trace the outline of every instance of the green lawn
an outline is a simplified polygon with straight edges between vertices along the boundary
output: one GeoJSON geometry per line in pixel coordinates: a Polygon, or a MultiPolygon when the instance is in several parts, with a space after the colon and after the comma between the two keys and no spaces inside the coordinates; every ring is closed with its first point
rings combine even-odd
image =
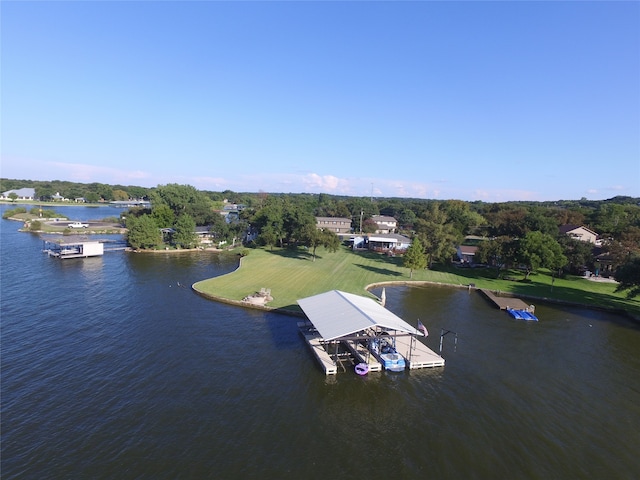
{"type": "MultiPolygon", "coordinates": [[[[383,282],[432,282],[462,286],[472,283],[477,287],[508,292],[521,296],[543,298],[593,306],[623,309],[640,318],[640,300],[626,300],[623,293],[614,293],[615,284],[592,282],[583,278],[570,276],[563,279],[556,279],[552,288],[550,275],[543,273],[531,275],[529,283],[495,279],[495,271],[486,269],[462,269],[451,267],[444,269],[414,271],[411,279],[408,269],[401,266],[401,258],[382,255],[369,252],[354,252],[343,246],[335,254],[320,250],[315,262],[305,249],[251,249],[249,255],[243,258],[241,267],[235,272],[196,283],[193,288],[206,295],[237,301],[263,288],[270,288],[273,301],[269,303],[270,307],[298,310],[296,300],[334,289],[367,296],[366,286],[383,282]]],[[[512,277],[523,278],[522,273],[510,272],[512,277]]]]}

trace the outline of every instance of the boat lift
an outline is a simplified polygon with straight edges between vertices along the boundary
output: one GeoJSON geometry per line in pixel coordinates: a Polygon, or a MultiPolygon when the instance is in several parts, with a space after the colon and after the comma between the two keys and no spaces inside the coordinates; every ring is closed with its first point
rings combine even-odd
{"type": "Polygon", "coordinates": [[[457,349],[457,332],[450,330],[441,329],[440,339],[439,346],[439,352],[442,353],[443,342],[443,338],[448,334],[450,333],[454,334],[454,353],[457,349]]]}

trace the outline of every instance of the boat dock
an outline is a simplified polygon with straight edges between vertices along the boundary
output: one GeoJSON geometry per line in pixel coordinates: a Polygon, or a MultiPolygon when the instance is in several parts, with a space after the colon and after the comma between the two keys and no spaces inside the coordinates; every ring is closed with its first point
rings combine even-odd
{"type": "Polygon", "coordinates": [[[399,353],[406,359],[407,365],[410,370],[424,368],[440,367],[445,365],[445,361],[443,357],[429,348],[418,339],[418,337],[409,335],[399,335],[395,337],[395,350],[399,353]]]}
{"type": "Polygon", "coordinates": [[[356,359],[358,363],[363,363],[368,364],[369,372],[382,371],[382,365],[362,342],[355,340],[345,340],[344,342],[347,347],[351,352],[356,359]]]}
{"type": "Polygon", "coordinates": [[[337,363],[331,357],[325,348],[323,339],[313,327],[312,325],[306,322],[299,322],[298,325],[301,334],[304,338],[320,365],[323,369],[326,375],[333,375],[337,374],[337,363]]]}
{"type": "Polygon", "coordinates": [[[358,363],[363,363],[369,366],[369,371],[382,371],[385,361],[369,350],[373,342],[384,337],[404,359],[405,366],[411,370],[415,369],[444,366],[445,362],[441,356],[430,349],[417,339],[424,334],[385,308],[373,299],[337,290],[333,290],[297,301],[309,320],[297,323],[301,333],[327,375],[337,373],[338,369],[346,372],[346,364],[354,366],[358,363]]]}
{"type": "Polygon", "coordinates": [[[498,308],[502,310],[506,310],[510,309],[532,311],[532,305],[528,304],[522,300],[514,297],[508,296],[500,296],[486,289],[479,289],[480,292],[491,302],[498,308]]]}
{"type": "MultiPolygon", "coordinates": [[[[357,363],[364,363],[368,365],[370,372],[377,372],[383,370],[382,364],[376,356],[370,352],[365,343],[369,337],[365,336],[345,338],[338,342],[325,342],[310,322],[298,322],[298,326],[301,333],[326,375],[337,374],[339,367],[342,371],[346,371],[345,364],[353,365],[357,363]],[[348,349],[348,353],[338,353],[338,347],[339,342],[348,349]],[[327,347],[336,345],[336,354],[329,353],[327,347]]],[[[405,335],[393,336],[396,351],[403,356],[409,369],[431,368],[445,366],[444,358],[429,348],[412,335],[405,335]]]]}
{"type": "Polygon", "coordinates": [[[127,245],[126,241],[110,240],[92,240],[82,239],[75,241],[66,241],[66,239],[60,239],[56,240],[43,240],[43,252],[51,256],[62,259],[79,258],[84,258],[97,256],[101,256],[106,252],[123,251],[127,249],[127,245]]]}
{"type": "Polygon", "coordinates": [[[96,256],[102,256],[104,252],[104,247],[103,243],[96,241],[57,242],[44,241],[43,251],[50,256],[56,257],[62,259],[91,257],[96,256]]]}

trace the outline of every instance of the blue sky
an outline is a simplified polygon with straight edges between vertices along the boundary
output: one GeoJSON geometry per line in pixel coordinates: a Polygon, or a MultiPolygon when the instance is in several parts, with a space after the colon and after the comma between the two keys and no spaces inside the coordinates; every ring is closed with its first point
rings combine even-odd
{"type": "Polygon", "coordinates": [[[515,200],[604,199],[619,195],[640,196],[640,3],[636,2],[151,2],[1,2],[1,177],[153,186],[171,183],[188,184],[207,191],[325,193],[341,195],[476,200],[494,202],[515,200]]]}

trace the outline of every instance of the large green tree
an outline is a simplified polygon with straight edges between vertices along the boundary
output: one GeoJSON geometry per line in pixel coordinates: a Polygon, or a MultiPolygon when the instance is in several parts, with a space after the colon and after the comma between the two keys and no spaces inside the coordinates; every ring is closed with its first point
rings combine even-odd
{"type": "Polygon", "coordinates": [[[499,236],[479,243],[475,257],[477,262],[481,263],[485,263],[496,269],[496,277],[499,277],[502,269],[507,268],[517,260],[517,242],[507,236],[499,236]]]}
{"type": "Polygon", "coordinates": [[[270,247],[271,251],[273,248],[281,238],[279,232],[274,225],[267,225],[262,228],[258,237],[259,242],[263,245],[270,247]]]}
{"type": "Polygon", "coordinates": [[[119,189],[114,189],[113,192],[113,198],[117,201],[125,201],[129,199],[129,195],[126,191],[119,189]]]}
{"type": "Polygon", "coordinates": [[[624,265],[630,258],[640,255],[640,228],[633,226],[629,226],[614,237],[608,237],[603,243],[603,252],[607,253],[611,260],[614,268],[624,265]]]}
{"type": "Polygon", "coordinates": [[[440,209],[443,210],[446,215],[449,224],[450,222],[460,237],[471,233],[486,223],[486,219],[477,212],[470,209],[469,203],[459,200],[447,200],[441,204],[440,209]]]}
{"type": "Polygon", "coordinates": [[[429,210],[426,214],[426,218],[421,218],[417,219],[415,227],[416,233],[420,239],[424,246],[427,257],[429,268],[432,268],[434,262],[446,262],[450,260],[455,253],[455,244],[459,239],[455,229],[451,223],[449,223],[445,212],[442,211],[436,202],[430,206],[429,210]]]}
{"type": "Polygon", "coordinates": [[[258,237],[263,244],[273,247],[278,243],[282,246],[284,236],[283,207],[282,203],[276,198],[270,197],[265,200],[265,206],[254,215],[252,223],[254,228],[259,232],[258,237]]]}
{"type": "Polygon", "coordinates": [[[287,201],[284,203],[283,216],[283,230],[286,241],[290,244],[294,244],[299,241],[304,241],[304,236],[309,227],[315,228],[316,221],[313,215],[301,205],[300,205],[287,201]]]}
{"type": "Polygon", "coordinates": [[[212,210],[212,200],[205,194],[195,189],[195,187],[188,185],[170,184],[158,187],[150,193],[152,204],[156,207],[163,204],[166,205],[173,211],[176,218],[183,214],[188,214],[193,218],[197,225],[206,225],[214,212],[212,210]]]}
{"type": "Polygon", "coordinates": [[[169,228],[173,226],[176,220],[176,216],[173,210],[166,204],[161,203],[161,204],[153,206],[151,214],[155,221],[157,225],[161,228],[169,228]]]}
{"type": "Polygon", "coordinates": [[[593,244],[572,238],[568,235],[559,235],[558,241],[562,248],[564,254],[567,259],[567,265],[570,272],[575,274],[579,273],[579,269],[593,262],[593,244]]]}
{"type": "Polygon", "coordinates": [[[89,191],[85,194],[85,200],[90,203],[97,203],[100,199],[99,195],[95,192],[89,191]]]}
{"type": "Polygon", "coordinates": [[[196,224],[193,218],[187,214],[183,214],[178,217],[174,226],[174,232],[172,236],[172,240],[175,245],[184,248],[193,248],[197,242],[197,237],[195,232],[196,224]]]}
{"type": "Polygon", "coordinates": [[[127,240],[130,246],[135,249],[148,249],[156,247],[162,243],[162,237],[161,232],[154,220],[150,215],[143,215],[139,217],[128,216],[126,222],[128,231],[127,236],[127,240]]]}
{"type": "Polygon", "coordinates": [[[401,229],[409,229],[413,228],[417,218],[415,213],[409,209],[405,209],[400,212],[397,218],[398,223],[401,229]]]}
{"type": "Polygon", "coordinates": [[[636,257],[618,268],[615,273],[615,279],[620,283],[616,288],[617,292],[628,290],[627,293],[627,298],[633,298],[636,296],[640,295],[640,257],[636,257]]]}
{"type": "Polygon", "coordinates": [[[335,252],[339,248],[340,242],[338,237],[335,233],[328,229],[319,229],[314,225],[307,225],[303,228],[302,239],[305,245],[311,250],[313,262],[316,258],[316,251],[318,246],[322,246],[331,252],[335,252]]]}
{"type": "Polygon", "coordinates": [[[524,238],[520,239],[518,247],[518,258],[521,263],[526,266],[526,272],[525,279],[529,277],[530,273],[542,267],[548,268],[555,272],[567,264],[567,259],[562,252],[562,248],[558,242],[550,235],[537,231],[526,233],[524,238]]]}
{"type": "Polygon", "coordinates": [[[419,238],[415,237],[403,256],[403,266],[410,269],[410,278],[412,278],[413,270],[423,270],[427,265],[427,259],[424,251],[424,247],[419,238]]]}

